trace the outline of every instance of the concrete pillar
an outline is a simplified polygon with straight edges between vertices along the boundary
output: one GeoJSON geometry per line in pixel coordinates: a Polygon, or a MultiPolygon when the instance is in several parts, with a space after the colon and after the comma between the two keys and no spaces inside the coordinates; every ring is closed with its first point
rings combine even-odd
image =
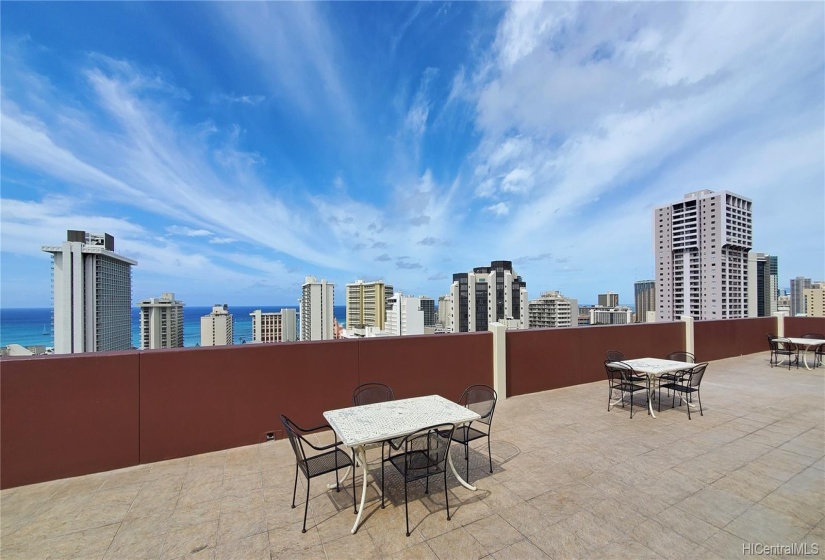
{"type": "Polygon", "coordinates": [[[686,316],[682,315],[679,319],[685,323],[685,351],[689,352],[695,355],[694,330],[694,318],[691,316],[686,316]]]}
{"type": "Polygon", "coordinates": [[[776,337],[784,337],[784,319],[787,314],[784,312],[776,312],[772,314],[776,319],[777,323],[776,324],[776,337]]]}
{"type": "Polygon", "coordinates": [[[503,400],[507,398],[506,387],[506,328],[502,323],[494,322],[489,325],[488,329],[493,335],[493,387],[497,394],[499,400],[503,400]]]}

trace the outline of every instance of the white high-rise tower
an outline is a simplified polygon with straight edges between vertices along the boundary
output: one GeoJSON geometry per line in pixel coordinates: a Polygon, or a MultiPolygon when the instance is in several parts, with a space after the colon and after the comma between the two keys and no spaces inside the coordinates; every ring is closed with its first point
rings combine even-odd
{"type": "MultiPolygon", "coordinates": [[[[300,320],[300,341],[321,340],[329,340],[334,338],[333,321],[334,284],[329,283],[325,280],[318,281],[315,276],[307,276],[305,282],[302,286],[302,293],[299,312],[300,320]]],[[[349,329],[349,323],[345,326],[349,329]]]]}
{"type": "Polygon", "coordinates": [[[161,297],[142,300],[139,305],[140,309],[140,349],[175,348],[184,347],[184,317],[183,313],[184,303],[175,299],[174,293],[163,293],[161,297]]]}
{"type": "Polygon", "coordinates": [[[108,234],[92,234],[76,230],[68,230],[67,240],[58,246],[43,246],[41,250],[52,254],[52,268],[54,307],[54,352],[60,354],[116,350],[127,350],[131,348],[131,269],[137,262],[114,252],[114,237],[108,234]]]}
{"type": "Polygon", "coordinates": [[[703,190],[687,194],[682,201],[654,208],[654,242],[656,277],[656,304],[657,320],[664,321],[678,320],[682,315],[704,320],[748,317],[748,253],[752,247],[752,201],[727,191],[715,192],[703,190]]]}
{"type": "Polygon", "coordinates": [[[229,313],[227,304],[215,304],[210,314],[201,317],[201,346],[213,346],[232,345],[234,337],[233,331],[234,323],[233,315],[229,313]]]}

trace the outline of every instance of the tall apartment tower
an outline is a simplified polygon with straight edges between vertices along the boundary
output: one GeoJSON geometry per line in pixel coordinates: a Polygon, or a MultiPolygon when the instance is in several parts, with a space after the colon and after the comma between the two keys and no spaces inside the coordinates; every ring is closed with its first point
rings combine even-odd
{"type": "Polygon", "coordinates": [[[651,280],[643,280],[635,282],[634,286],[636,317],[636,323],[640,323],[647,322],[647,313],[655,311],[656,307],[655,281],[651,280]]]}
{"type": "MultiPolygon", "coordinates": [[[[307,276],[303,285],[299,311],[300,321],[300,341],[323,340],[330,340],[334,338],[333,321],[334,284],[330,283],[325,280],[318,281],[315,276],[307,276]]],[[[349,329],[349,320],[345,325],[349,329]]]]}
{"type": "Polygon", "coordinates": [[[748,283],[749,317],[769,317],[778,310],[779,283],[778,274],[778,258],[764,253],[751,252],[749,255],[748,268],[749,279],[748,283]]]}
{"type": "Polygon", "coordinates": [[[212,346],[233,345],[233,315],[229,313],[227,304],[215,304],[210,314],[201,317],[201,346],[212,346]]]}
{"type": "Polygon", "coordinates": [[[359,280],[354,283],[346,284],[346,327],[348,331],[354,329],[363,329],[368,326],[375,327],[380,330],[384,329],[386,318],[387,303],[392,296],[387,297],[385,283],[382,281],[366,282],[359,280]]]}
{"type": "Polygon", "coordinates": [[[450,314],[452,305],[452,295],[441,295],[438,300],[437,319],[437,323],[447,330],[451,330],[450,326],[451,322],[450,314]]]}
{"type": "Polygon", "coordinates": [[[493,261],[489,267],[475,267],[472,272],[454,274],[451,290],[452,300],[451,314],[452,318],[452,332],[465,332],[486,331],[492,322],[503,322],[508,328],[525,329],[529,328],[527,290],[525,281],[514,272],[511,261],[493,261]]]}
{"type": "Polygon", "coordinates": [[[711,319],[743,318],[748,316],[748,253],[752,247],[752,201],[727,191],[715,192],[703,190],[687,194],[682,201],[654,208],[654,243],[656,274],[656,299],[657,319],[661,321],[677,320],[683,315],[705,320],[711,319]]]}
{"type": "Polygon", "coordinates": [[[137,262],[114,252],[114,237],[106,233],[94,234],[76,230],[67,230],[67,240],[58,246],[42,246],[42,250],[52,254],[52,274],[54,309],[54,352],[59,354],[131,349],[131,269],[137,262]]]}
{"type": "Polygon", "coordinates": [[[612,292],[608,292],[603,294],[598,294],[598,305],[602,307],[617,307],[619,304],[619,294],[612,292]]]}
{"type": "Polygon", "coordinates": [[[161,298],[153,298],[142,300],[139,305],[140,309],[140,349],[176,348],[184,347],[184,303],[175,299],[174,293],[162,293],[161,298]]]}
{"type": "Polygon", "coordinates": [[[562,296],[559,291],[549,291],[541,294],[540,298],[529,301],[528,312],[530,328],[549,328],[577,326],[577,321],[579,310],[577,300],[562,296]]]}
{"type": "Polygon", "coordinates": [[[799,277],[791,280],[790,290],[791,306],[791,316],[802,315],[806,313],[804,294],[804,290],[812,287],[811,278],[799,277]]]}
{"type": "Polygon", "coordinates": [[[297,310],[290,308],[284,308],[279,312],[269,312],[265,313],[258,309],[249,314],[252,318],[252,338],[254,342],[292,342],[297,341],[297,310]]]}

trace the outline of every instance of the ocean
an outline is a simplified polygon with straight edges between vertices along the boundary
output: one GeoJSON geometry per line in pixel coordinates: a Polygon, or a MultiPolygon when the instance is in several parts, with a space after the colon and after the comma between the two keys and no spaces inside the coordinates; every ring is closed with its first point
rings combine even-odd
{"type": "MultiPolygon", "coordinates": [[[[54,346],[54,338],[52,330],[52,308],[8,308],[0,310],[0,348],[15,343],[23,346],[42,345],[49,347],[54,346]]],[[[284,308],[297,308],[297,306],[230,306],[229,310],[234,320],[233,331],[235,344],[241,344],[252,339],[252,319],[249,314],[258,309],[267,312],[276,312],[284,308]]],[[[212,306],[184,306],[184,347],[192,347],[200,344],[200,318],[211,313],[212,306]]],[[[131,331],[132,347],[139,348],[140,340],[139,308],[132,308],[131,331]]],[[[333,313],[339,324],[345,325],[346,306],[335,306],[333,313]]]]}

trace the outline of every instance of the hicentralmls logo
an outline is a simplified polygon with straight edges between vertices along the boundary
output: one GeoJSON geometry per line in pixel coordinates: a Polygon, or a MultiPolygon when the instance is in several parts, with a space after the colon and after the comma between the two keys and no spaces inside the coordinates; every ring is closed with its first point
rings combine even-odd
{"type": "Polygon", "coordinates": [[[760,556],[764,555],[775,556],[811,556],[818,555],[819,551],[819,543],[795,543],[784,545],[779,544],[769,545],[762,543],[743,543],[743,555],[755,555],[760,556]]]}

